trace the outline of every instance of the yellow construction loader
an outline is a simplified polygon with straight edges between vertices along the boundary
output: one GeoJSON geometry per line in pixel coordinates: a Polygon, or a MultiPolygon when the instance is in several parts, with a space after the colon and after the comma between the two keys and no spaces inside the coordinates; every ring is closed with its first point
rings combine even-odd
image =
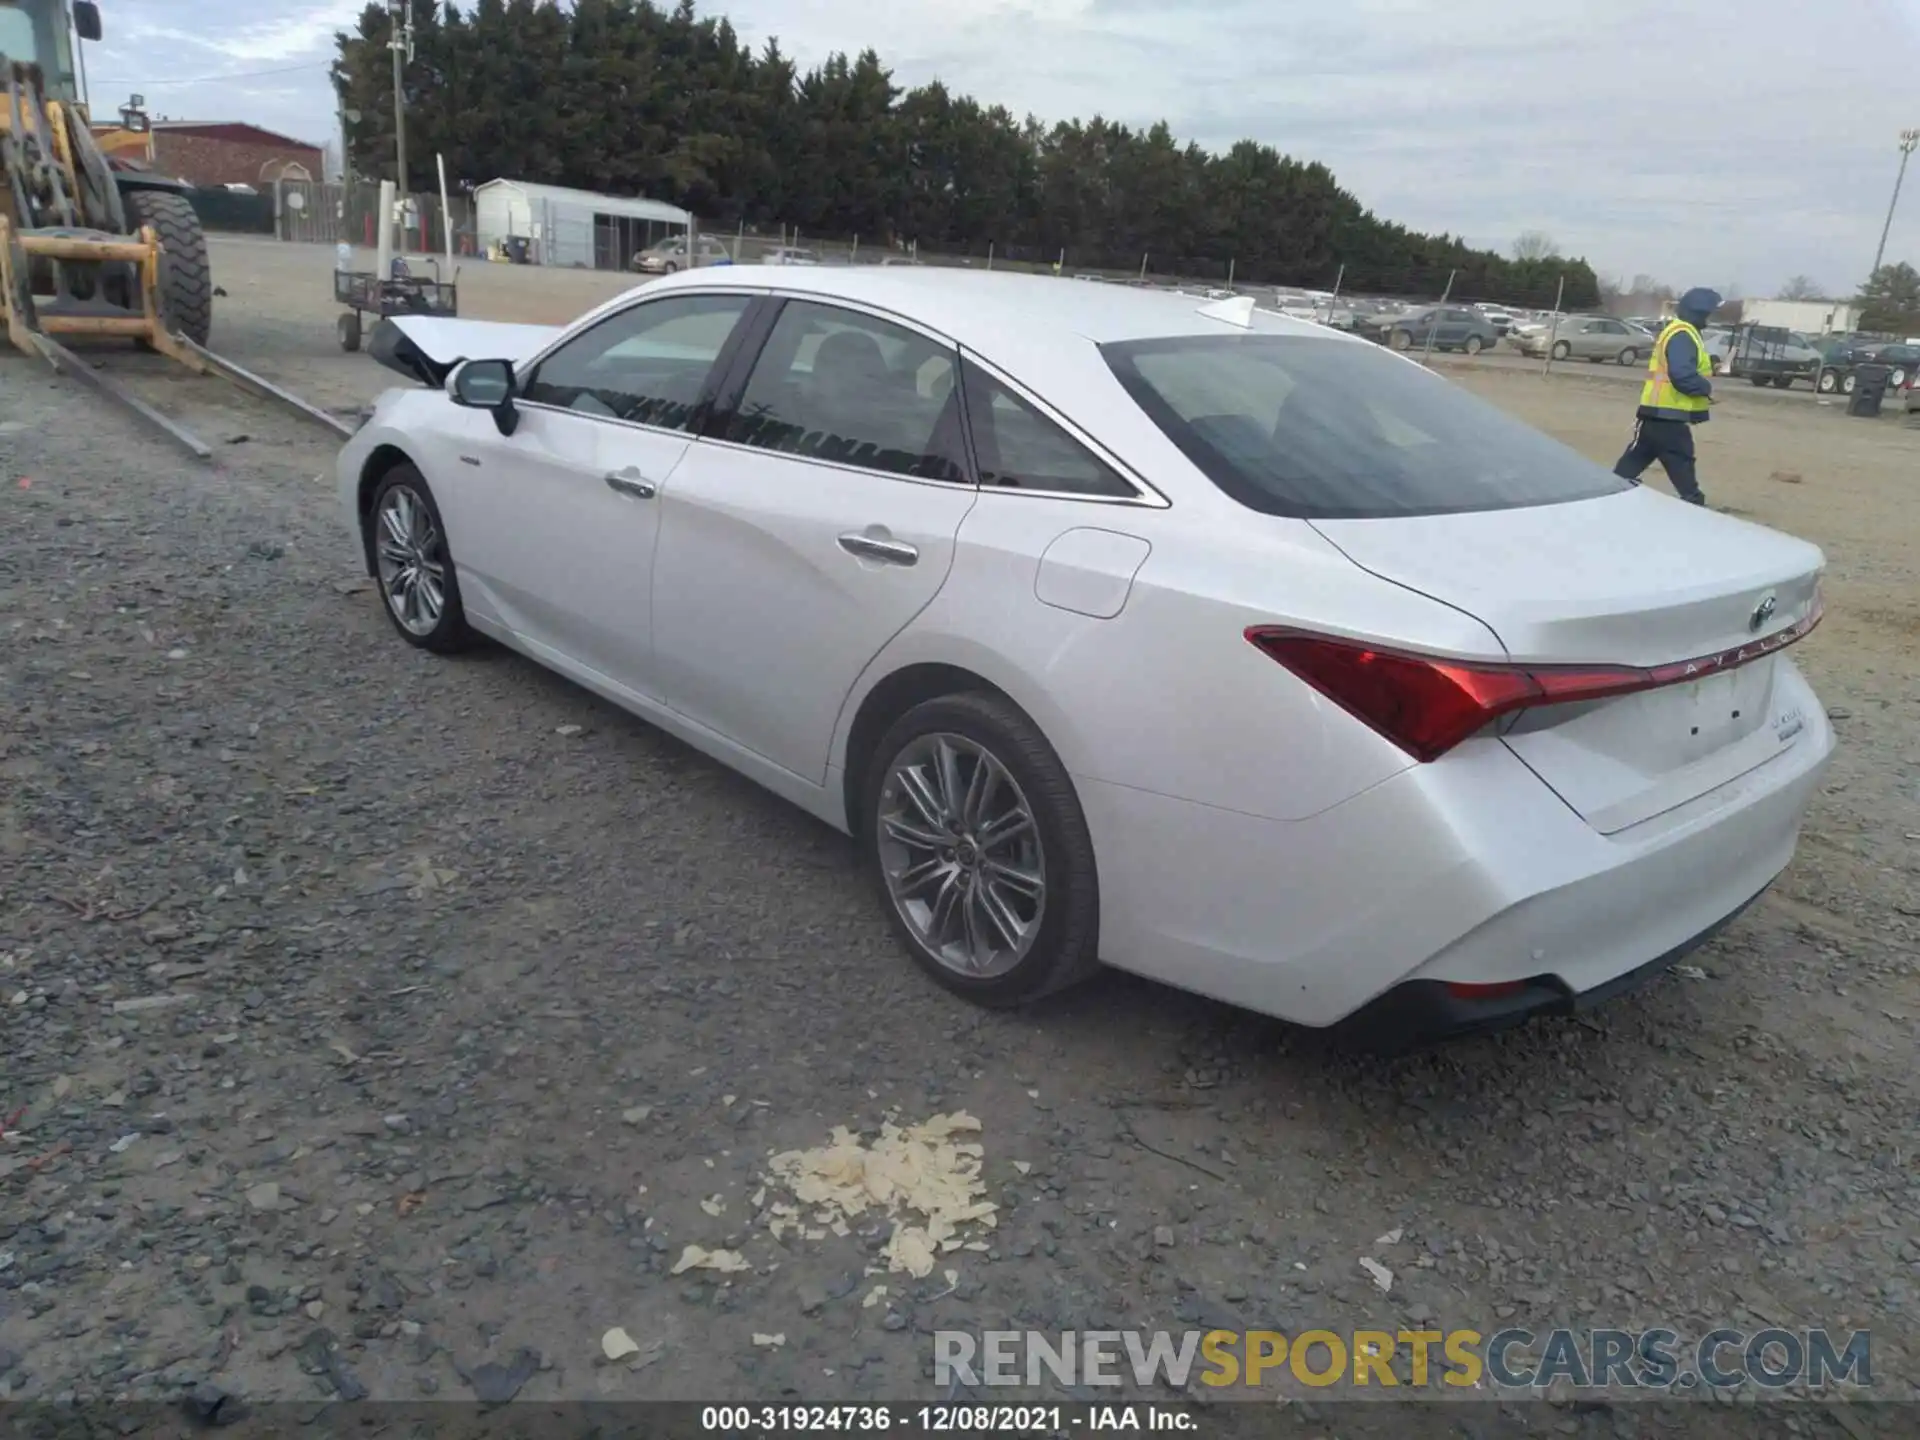
{"type": "Polygon", "coordinates": [[[103,153],[78,94],[73,41],[101,39],[101,14],[95,0],[0,0],[0,75],[6,86],[0,117],[0,322],[14,347],[101,391],[160,427],[203,458],[212,453],[189,433],[66,349],[62,338],[130,340],[203,373],[220,373],[343,434],[350,427],[204,349],[211,327],[214,288],[205,236],[185,185],[124,154],[103,153]]]}

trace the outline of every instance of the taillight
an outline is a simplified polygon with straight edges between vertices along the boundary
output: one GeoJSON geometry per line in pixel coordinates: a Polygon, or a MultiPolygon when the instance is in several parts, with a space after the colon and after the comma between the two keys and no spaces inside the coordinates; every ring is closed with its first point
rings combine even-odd
{"type": "Polygon", "coordinates": [[[1494,664],[1418,655],[1277,627],[1250,627],[1245,638],[1305,682],[1421,762],[1436,760],[1497,718],[1524,709],[1595,701],[1691,681],[1709,673],[1729,670],[1773,654],[1809,634],[1823,614],[1819,593],[1805,618],[1765,638],[1712,655],[1652,668],[1613,665],[1569,666],[1494,664]]]}

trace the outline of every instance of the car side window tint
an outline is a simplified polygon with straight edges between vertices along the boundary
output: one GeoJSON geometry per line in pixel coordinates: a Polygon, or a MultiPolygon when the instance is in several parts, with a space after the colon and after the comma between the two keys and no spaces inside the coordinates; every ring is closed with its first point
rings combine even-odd
{"type": "Polygon", "coordinates": [[[793,456],[919,478],[965,483],[967,478],[954,386],[957,352],[914,331],[862,313],[814,302],[788,301],[776,321],[723,436],[726,440],[793,456]]]}
{"type": "Polygon", "coordinates": [[[549,405],[590,415],[682,431],[694,428],[699,401],[713,367],[752,300],[749,296],[685,295],[646,301],[605,319],[552,352],[532,371],[521,395],[528,403],[549,405]]]}
{"type": "Polygon", "coordinates": [[[1110,467],[1025,400],[969,361],[963,368],[968,418],[982,485],[1078,495],[1133,498],[1138,492],[1110,467]]]}

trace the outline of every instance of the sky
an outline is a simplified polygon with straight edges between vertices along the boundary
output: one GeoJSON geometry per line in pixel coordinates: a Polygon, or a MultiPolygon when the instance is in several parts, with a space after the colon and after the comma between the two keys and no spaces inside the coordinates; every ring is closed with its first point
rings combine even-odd
{"type": "MultiPolygon", "coordinates": [[[[755,44],[773,36],[802,64],[872,45],[904,86],[940,79],[952,90],[1048,120],[1096,115],[1140,126],[1165,117],[1177,136],[1219,150],[1246,136],[1327,167],[1379,217],[1506,252],[1521,232],[1541,231],[1609,277],[1646,273],[1681,288],[1700,283],[1767,296],[1796,274],[1849,294],[1869,270],[1899,166],[1898,132],[1920,123],[1920,0],[1339,0],[885,0],[709,0],[702,13],[723,13],[755,44]]],[[[364,0],[101,0],[107,39],[86,49],[96,108],[110,110],[136,89],[157,117],[249,121],[321,144],[337,127],[327,72],[335,31],[355,24],[364,0]]],[[[1913,165],[1886,254],[1920,265],[1920,164],[1913,165]]]]}

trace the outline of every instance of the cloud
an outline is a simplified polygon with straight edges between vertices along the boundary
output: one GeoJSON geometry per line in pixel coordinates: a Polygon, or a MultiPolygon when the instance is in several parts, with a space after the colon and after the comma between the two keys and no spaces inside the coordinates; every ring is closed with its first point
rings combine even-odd
{"type": "MultiPolygon", "coordinates": [[[[1702,281],[1763,294],[1798,272],[1840,289],[1856,284],[1870,264],[1894,181],[1897,131],[1920,122],[1911,77],[1920,71],[1920,0],[1554,0],[1344,0],[1340,5],[1280,5],[1267,0],[934,0],[716,0],[702,9],[723,14],[754,44],[773,36],[803,64],[872,46],[906,86],[938,78],[955,90],[1049,120],[1098,114],[1139,126],[1165,117],[1178,136],[1218,150],[1248,136],[1325,165],[1379,216],[1503,249],[1521,230],[1542,230],[1607,273],[1653,272],[1681,285],[1702,281]]],[[[333,133],[332,32],[356,25],[362,0],[202,0],[189,11],[183,0],[115,0],[106,44],[88,48],[102,103],[144,85],[151,107],[177,117],[246,119],[317,140],[333,133]],[[312,70],[266,78],[162,86],[161,81],[305,64],[312,70]]],[[[1920,176],[1915,176],[1887,249],[1920,262],[1920,176]]]]}

